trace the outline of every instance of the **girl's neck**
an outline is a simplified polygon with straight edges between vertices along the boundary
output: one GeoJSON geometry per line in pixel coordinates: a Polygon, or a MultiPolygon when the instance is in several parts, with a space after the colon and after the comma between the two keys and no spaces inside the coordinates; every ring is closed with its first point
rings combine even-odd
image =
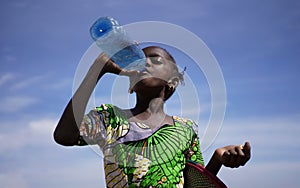
{"type": "Polygon", "coordinates": [[[141,94],[140,92],[136,93],[137,98],[136,99],[136,106],[132,109],[130,111],[131,115],[129,119],[129,121],[139,122],[144,123],[149,126],[150,126],[151,130],[166,124],[173,125],[173,118],[165,113],[164,110],[164,105],[165,101],[164,98],[165,94],[164,87],[163,89],[155,90],[155,89],[150,92],[146,92],[145,89],[141,94]]]}
{"type": "Polygon", "coordinates": [[[131,110],[134,116],[139,114],[144,113],[151,115],[158,114],[165,114],[164,109],[164,101],[162,98],[158,98],[146,99],[137,98],[137,102],[135,107],[131,110]]]}
{"type": "Polygon", "coordinates": [[[156,130],[157,128],[167,124],[168,125],[174,125],[173,118],[165,113],[163,107],[163,100],[159,98],[155,99],[153,99],[149,104],[145,106],[143,105],[139,106],[139,102],[131,111],[132,116],[128,119],[131,122],[138,122],[143,123],[153,130],[156,130]]]}

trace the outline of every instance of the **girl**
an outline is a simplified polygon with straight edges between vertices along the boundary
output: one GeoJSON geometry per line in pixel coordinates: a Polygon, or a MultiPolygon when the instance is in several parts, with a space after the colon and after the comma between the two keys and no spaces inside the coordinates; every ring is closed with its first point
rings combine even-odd
{"type": "MultiPolygon", "coordinates": [[[[174,92],[179,83],[183,81],[183,74],[179,73],[174,58],[164,49],[157,46],[152,46],[142,49],[147,57],[145,71],[140,72],[123,70],[102,53],[95,61],[89,70],[85,78],[65,109],[54,133],[55,142],[65,146],[95,144],[99,145],[104,154],[104,161],[107,187],[183,187],[184,183],[184,177],[183,173],[186,161],[191,161],[204,166],[203,160],[197,135],[197,126],[194,121],[169,115],[164,112],[164,103],[174,92]],[[130,84],[129,93],[136,92],[136,105],[131,109],[122,109],[110,104],[103,104],[85,115],[84,112],[89,98],[97,83],[106,73],[118,74],[130,77],[130,84]]],[[[247,141],[244,146],[228,146],[216,149],[212,157],[205,168],[213,174],[217,174],[222,165],[234,168],[245,165],[250,158],[250,145],[247,141]]]]}

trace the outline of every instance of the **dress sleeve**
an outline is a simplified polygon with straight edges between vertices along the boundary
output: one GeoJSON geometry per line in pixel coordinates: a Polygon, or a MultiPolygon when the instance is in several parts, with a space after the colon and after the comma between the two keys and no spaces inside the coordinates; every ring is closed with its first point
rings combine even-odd
{"type": "Polygon", "coordinates": [[[80,134],[79,140],[78,141],[78,145],[93,145],[97,144],[101,146],[105,144],[106,131],[103,118],[103,114],[96,109],[92,110],[88,113],[89,114],[84,115],[82,122],[79,128],[80,134]]]}
{"type": "Polygon", "coordinates": [[[108,144],[112,144],[116,142],[119,139],[123,137],[128,134],[129,128],[129,124],[126,117],[125,116],[122,111],[122,110],[117,107],[110,104],[104,104],[97,108],[98,112],[102,114],[102,121],[106,131],[106,139],[105,143],[108,144]]]}
{"type": "Polygon", "coordinates": [[[84,117],[79,129],[80,131],[80,135],[78,145],[97,144],[102,148],[106,145],[113,144],[114,142],[128,133],[129,127],[127,119],[125,118],[120,109],[110,104],[102,104],[102,105],[91,111],[87,114],[84,117]]]}
{"type": "Polygon", "coordinates": [[[189,148],[188,149],[185,153],[185,156],[186,160],[189,160],[197,163],[203,166],[204,166],[204,162],[201,150],[200,149],[200,144],[198,134],[197,135],[198,126],[194,121],[188,120],[187,124],[191,126],[193,131],[192,130],[193,134],[190,144],[191,143],[189,148]]]}

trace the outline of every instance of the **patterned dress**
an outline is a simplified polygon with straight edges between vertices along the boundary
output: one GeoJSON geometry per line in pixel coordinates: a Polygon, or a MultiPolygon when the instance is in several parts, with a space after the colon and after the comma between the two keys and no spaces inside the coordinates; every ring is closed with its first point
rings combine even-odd
{"type": "Polygon", "coordinates": [[[196,131],[198,126],[192,121],[173,116],[174,125],[164,125],[154,130],[150,129],[147,125],[135,122],[129,122],[122,110],[109,104],[104,104],[85,115],[80,127],[80,137],[77,145],[98,144],[104,154],[104,160],[106,180],[107,187],[171,187],[183,187],[184,182],[183,171],[187,159],[203,165],[203,160],[196,131]]]}

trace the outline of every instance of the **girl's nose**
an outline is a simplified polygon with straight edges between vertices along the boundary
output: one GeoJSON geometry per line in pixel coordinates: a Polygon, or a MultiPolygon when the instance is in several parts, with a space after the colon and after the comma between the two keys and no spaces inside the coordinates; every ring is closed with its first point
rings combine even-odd
{"type": "Polygon", "coordinates": [[[151,60],[148,56],[146,59],[146,64],[145,65],[146,67],[150,67],[152,62],[151,61],[151,60]]]}

